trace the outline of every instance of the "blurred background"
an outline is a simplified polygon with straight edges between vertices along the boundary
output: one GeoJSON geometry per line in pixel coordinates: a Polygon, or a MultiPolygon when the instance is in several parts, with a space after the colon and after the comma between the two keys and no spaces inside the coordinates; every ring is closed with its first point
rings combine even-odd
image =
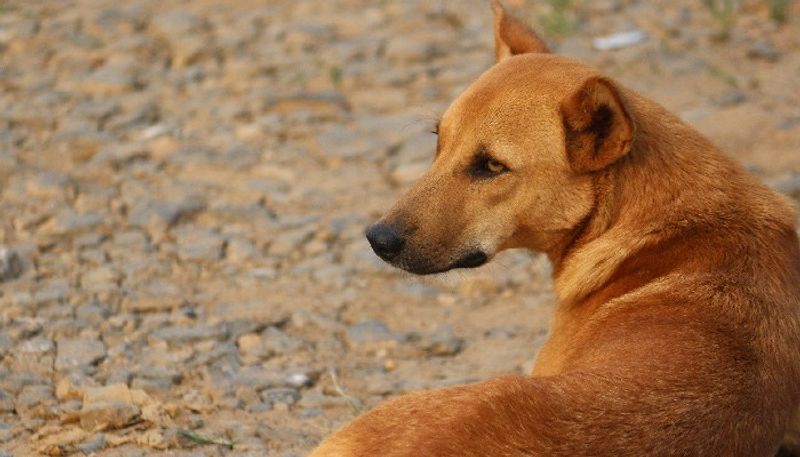
{"type": "MultiPolygon", "coordinates": [[[[427,278],[412,277],[382,264],[371,252],[362,233],[429,165],[436,141],[430,130],[449,102],[493,62],[492,21],[487,1],[236,0],[222,1],[1,0],[0,5],[0,450],[0,456],[61,455],[138,456],[303,455],[325,434],[381,400],[407,391],[481,380],[498,374],[527,372],[545,335],[552,298],[549,263],[539,256],[511,251],[481,270],[427,278]]],[[[507,0],[512,10],[535,26],[559,53],[584,60],[678,113],[776,189],[799,199],[800,191],[800,2],[773,0],[507,0]]]]}

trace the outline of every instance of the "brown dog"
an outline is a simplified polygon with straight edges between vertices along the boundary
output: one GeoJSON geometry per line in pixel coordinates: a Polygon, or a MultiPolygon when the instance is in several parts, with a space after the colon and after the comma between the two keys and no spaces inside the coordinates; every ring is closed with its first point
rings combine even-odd
{"type": "Polygon", "coordinates": [[[460,96],[441,119],[436,157],[428,174],[367,234],[376,253],[395,266],[420,274],[481,265],[502,249],[524,248],[545,252],[552,261],[558,302],[549,339],[539,354],[533,376],[508,376],[482,383],[398,397],[365,414],[322,443],[312,457],[655,456],[774,457],[800,399],[800,251],[791,206],[754,179],[697,132],[657,104],[625,88],[588,66],[547,53],[547,47],[523,24],[509,15],[494,1],[497,63],[460,96]]]}

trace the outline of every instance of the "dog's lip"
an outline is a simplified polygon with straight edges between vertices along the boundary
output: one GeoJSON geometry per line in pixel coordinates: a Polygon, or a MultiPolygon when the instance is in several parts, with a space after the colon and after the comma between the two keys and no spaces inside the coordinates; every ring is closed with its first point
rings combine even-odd
{"type": "Polygon", "coordinates": [[[401,264],[397,266],[411,273],[419,275],[430,275],[442,273],[455,269],[477,268],[487,263],[491,257],[482,251],[474,251],[465,255],[455,262],[443,268],[436,268],[424,267],[420,268],[415,265],[401,264]]]}
{"type": "Polygon", "coordinates": [[[479,251],[475,251],[468,254],[460,259],[451,266],[450,269],[463,268],[476,268],[481,266],[487,263],[489,258],[485,252],[479,251]]]}

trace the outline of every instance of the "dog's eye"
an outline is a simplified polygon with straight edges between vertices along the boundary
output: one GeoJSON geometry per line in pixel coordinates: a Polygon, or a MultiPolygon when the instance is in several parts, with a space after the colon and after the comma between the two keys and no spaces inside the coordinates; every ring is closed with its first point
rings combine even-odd
{"type": "Polygon", "coordinates": [[[490,178],[504,173],[509,171],[508,167],[499,161],[488,156],[483,155],[479,155],[471,167],[471,174],[476,177],[481,178],[490,178]]]}
{"type": "Polygon", "coordinates": [[[488,159],[485,164],[486,170],[494,174],[498,174],[503,172],[508,169],[501,163],[493,159],[488,159]]]}
{"type": "Polygon", "coordinates": [[[438,135],[439,133],[439,125],[441,125],[437,122],[434,126],[431,131],[434,135],[438,135]]]}

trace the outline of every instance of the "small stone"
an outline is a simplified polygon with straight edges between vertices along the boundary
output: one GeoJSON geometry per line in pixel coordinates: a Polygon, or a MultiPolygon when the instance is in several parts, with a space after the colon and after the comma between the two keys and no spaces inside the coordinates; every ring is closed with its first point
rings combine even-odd
{"type": "Polygon", "coordinates": [[[23,263],[18,253],[6,246],[0,246],[0,282],[12,280],[17,278],[22,274],[23,268],[23,263]]]}
{"type": "Polygon", "coordinates": [[[795,199],[800,200],[800,173],[787,178],[778,180],[773,180],[766,182],[770,187],[777,191],[787,195],[795,199]]]}
{"type": "Polygon", "coordinates": [[[256,257],[259,255],[259,251],[255,245],[247,239],[235,238],[228,241],[226,247],[225,254],[226,252],[226,259],[232,262],[240,263],[256,257]]]}
{"type": "Polygon", "coordinates": [[[41,306],[55,304],[60,304],[64,302],[69,294],[70,288],[69,283],[64,280],[53,280],[42,285],[39,289],[34,292],[34,301],[37,306],[41,306]]]}
{"type": "Polygon", "coordinates": [[[110,268],[105,266],[103,266],[87,271],[81,275],[81,287],[89,291],[100,291],[113,290],[118,288],[119,274],[110,268]]]}
{"type": "Polygon", "coordinates": [[[84,389],[83,400],[83,407],[79,413],[81,427],[86,430],[99,430],[119,428],[123,427],[139,416],[141,412],[134,402],[133,394],[125,384],[112,384],[104,387],[91,387],[84,389]]]}
{"type": "Polygon", "coordinates": [[[458,354],[464,348],[464,341],[462,338],[456,337],[453,328],[448,325],[439,328],[429,337],[425,347],[426,352],[430,355],[437,356],[452,356],[458,354]]]}
{"type": "Polygon", "coordinates": [[[746,95],[741,91],[737,89],[733,89],[725,93],[720,96],[713,98],[712,101],[715,105],[723,107],[735,106],[745,102],[747,99],[746,95]]]}
{"type": "Polygon", "coordinates": [[[130,389],[124,384],[120,383],[116,383],[101,387],[88,387],[83,390],[83,395],[82,397],[85,404],[118,401],[131,403],[133,399],[130,389]]]}
{"type": "Polygon", "coordinates": [[[129,214],[128,219],[130,224],[142,227],[148,227],[159,226],[170,227],[178,223],[182,220],[192,216],[204,210],[206,206],[205,202],[202,198],[195,196],[192,196],[182,199],[163,201],[149,201],[136,205],[129,214]]]}
{"type": "Polygon", "coordinates": [[[55,369],[60,371],[77,369],[80,370],[85,370],[96,364],[106,356],[106,350],[105,346],[102,342],[97,340],[81,339],[73,340],[67,339],[57,340],[57,355],[55,363],[55,369]]]}
{"type": "Polygon", "coordinates": [[[261,399],[266,403],[272,404],[273,406],[277,404],[293,405],[300,400],[301,396],[297,390],[290,388],[270,388],[272,389],[267,389],[261,392],[261,399]]]}
{"type": "Polygon", "coordinates": [[[178,255],[181,260],[186,261],[215,261],[222,258],[225,244],[225,239],[219,234],[209,230],[179,230],[176,234],[178,246],[178,255]]]}
{"type": "Polygon", "coordinates": [[[15,408],[18,412],[27,410],[36,406],[54,399],[52,386],[47,385],[25,385],[17,398],[15,404],[15,408]]]}
{"type": "Polygon", "coordinates": [[[9,393],[2,389],[0,389],[0,414],[9,413],[13,413],[15,408],[13,397],[9,393]]]}
{"type": "Polygon", "coordinates": [[[60,236],[67,235],[76,235],[87,231],[94,230],[103,225],[108,220],[103,214],[95,213],[79,214],[70,209],[67,209],[59,212],[56,216],[43,226],[41,230],[44,234],[60,236]]]}
{"type": "Polygon", "coordinates": [[[800,124],[800,116],[791,116],[783,119],[779,122],[777,128],[780,130],[790,130],[794,128],[800,124]]]}
{"type": "Polygon", "coordinates": [[[40,453],[51,457],[60,457],[70,455],[70,447],[85,440],[88,435],[87,432],[79,428],[68,428],[47,436],[37,442],[40,453]]]}
{"type": "Polygon", "coordinates": [[[310,387],[314,385],[314,380],[312,376],[306,373],[300,372],[292,373],[286,376],[286,381],[288,385],[294,388],[306,388],[310,387]]]}
{"type": "Polygon", "coordinates": [[[183,375],[177,366],[152,366],[140,371],[136,377],[132,380],[131,385],[134,389],[140,389],[149,392],[167,391],[174,385],[182,381],[183,375]]]}
{"type": "Polygon", "coordinates": [[[352,345],[356,345],[378,343],[390,341],[396,341],[396,337],[388,327],[382,322],[375,320],[367,320],[351,326],[346,331],[347,341],[352,345]]]}
{"type": "Polygon", "coordinates": [[[52,340],[45,338],[38,337],[40,338],[36,338],[24,341],[20,346],[20,351],[24,353],[33,354],[40,354],[49,352],[55,350],[55,344],[52,340]]]}
{"type": "Polygon", "coordinates": [[[289,335],[282,330],[273,326],[269,326],[261,333],[262,345],[268,355],[283,354],[288,354],[298,349],[304,343],[301,339],[297,337],[289,335]]]}
{"type": "Polygon", "coordinates": [[[118,144],[114,143],[102,148],[91,160],[91,164],[109,165],[115,168],[120,168],[127,165],[136,160],[146,159],[149,156],[147,150],[142,146],[138,144],[132,144],[128,143],[118,144]]]}
{"type": "Polygon", "coordinates": [[[748,57],[755,59],[759,59],[771,62],[776,62],[780,59],[781,55],[780,51],[777,50],[773,44],[767,41],[757,41],[751,45],[748,51],[748,57]]]}
{"type": "Polygon", "coordinates": [[[264,368],[260,366],[253,366],[243,368],[237,373],[232,376],[225,379],[221,379],[224,383],[223,387],[228,388],[232,385],[237,386],[243,385],[250,386],[259,391],[270,388],[283,387],[287,385],[284,372],[277,370],[264,368]]]}
{"type": "Polygon", "coordinates": [[[228,337],[228,331],[226,327],[218,325],[213,326],[209,325],[196,325],[194,326],[172,326],[157,330],[151,334],[152,338],[164,340],[172,344],[188,344],[206,340],[213,340],[222,341],[228,337]]]}
{"type": "Polygon", "coordinates": [[[82,399],[84,394],[82,389],[75,385],[70,378],[70,376],[66,376],[56,383],[55,396],[60,401],[64,401],[82,399]]]}
{"type": "Polygon", "coordinates": [[[122,94],[130,91],[136,87],[137,81],[135,75],[125,68],[111,67],[102,67],[81,79],[78,86],[82,91],[92,95],[105,97],[122,94]]]}
{"type": "Polygon", "coordinates": [[[78,248],[90,248],[95,247],[102,243],[106,237],[104,234],[98,233],[86,233],[76,237],[73,241],[74,246],[78,248]]]}
{"type": "MultiPolygon", "coordinates": [[[[18,434],[14,427],[9,424],[4,423],[0,423],[0,443],[4,443],[8,442],[14,438],[18,434]]],[[[0,457],[14,457],[13,455],[8,453],[4,451],[0,451],[0,457]]]]}
{"type": "Polygon", "coordinates": [[[313,236],[315,229],[312,227],[302,227],[297,229],[286,231],[271,239],[269,245],[269,253],[276,257],[284,258],[300,247],[313,236]]]}
{"type": "Polygon", "coordinates": [[[621,32],[601,37],[598,37],[592,40],[593,47],[597,50],[604,51],[621,49],[639,44],[644,42],[648,39],[648,35],[644,31],[638,30],[633,30],[631,31],[621,32]]]}
{"type": "Polygon", "coordinates": [[[241,336],[237,341],[237,345],[241,352],[248,354],[257,354],[261,352],[262,348],[262,344],[260,335],[254,334],[247,334],[241,336]]]}
{"type": "Polygon", "coordinates": [[[140,409],[135,404],[118,401],[95,403],[89,405],[85,405],[79,414],[81,427],[85,430],[101,430],[122,428],[130,423],[140,415],[140,409]]]}
{"type": "Polygon", "coordinates": [[[255,403],[248,405],[248,411],[255,413],[260,413],[264,412],[271,411],[273,408],[272,404],[268,403],[260,402],[255,403]]]}
{"type": "Polygon", "coordinates": [[[99,322],[103,321],[110,316],[110,312],[108,308],[98,304],[86,304],[77,308],[75,312],[77,319],[93,322],[99,322]]]}
{"type": "Polygon", "coordinates": [[[104,434],[97,434],[91,438],[77,445],[76,448],[81,452],[88,455],[98,452],[106,447],[106,439],[104,434]]]}

